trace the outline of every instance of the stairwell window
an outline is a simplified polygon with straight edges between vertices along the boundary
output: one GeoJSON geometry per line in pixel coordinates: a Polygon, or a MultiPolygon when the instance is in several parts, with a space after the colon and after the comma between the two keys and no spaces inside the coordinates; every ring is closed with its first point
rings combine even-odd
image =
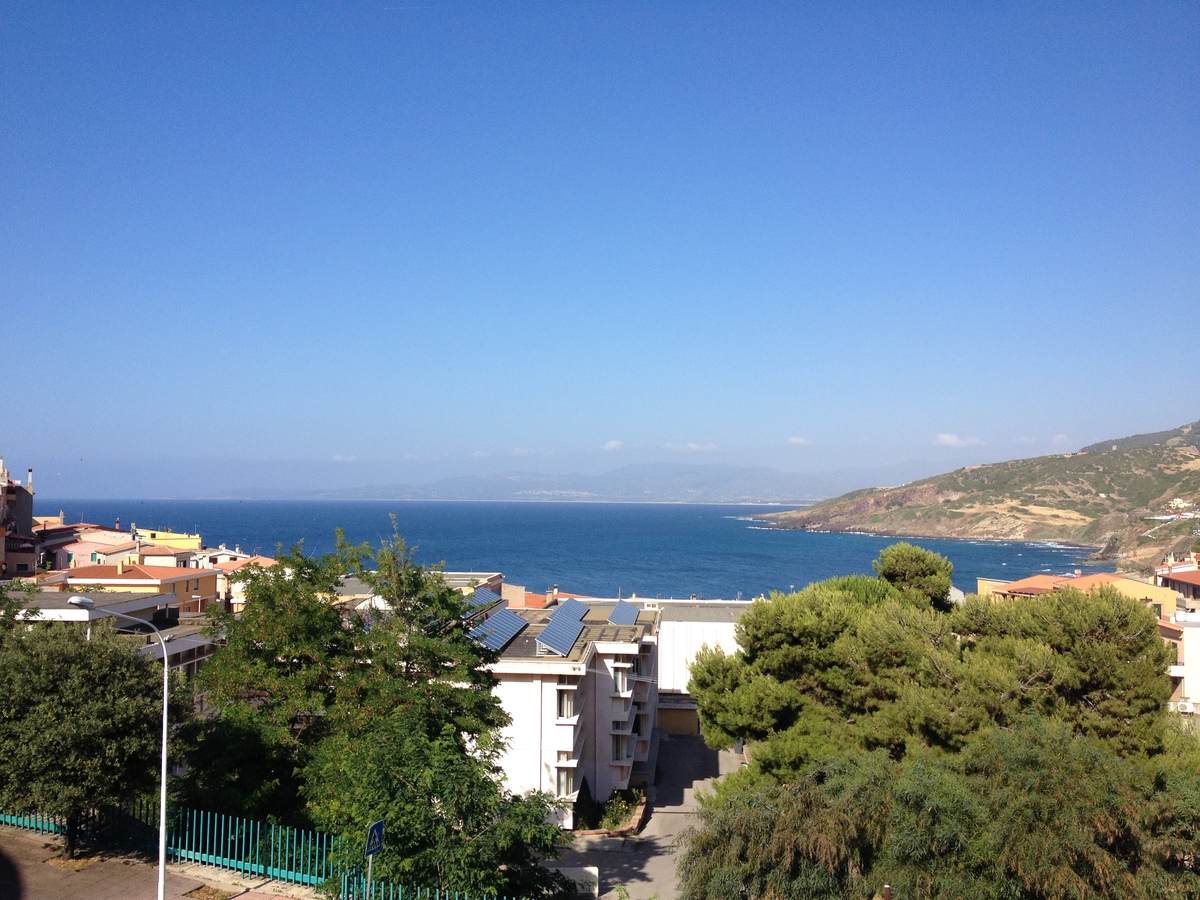
{"type": "Polygon", "coordinates": [[[621,762],[626,760],[627,756],[627,739],[625,735],[612,735],[612,760],[615,762],[621,762]]]}
{"type": "Polygon", "coordinates": [[[560,719],[566,719],[574,717],[575,713],[575,696],[573,691],[557,691],[557,717],[560,719]]]}
{"type": "Polygon", "coordinates": [[[574,769],[570,768],[559,768],[557,771],[557,780],[556,789],[558,797],[564,797],[568,796],[574,792],[574,769]]]}

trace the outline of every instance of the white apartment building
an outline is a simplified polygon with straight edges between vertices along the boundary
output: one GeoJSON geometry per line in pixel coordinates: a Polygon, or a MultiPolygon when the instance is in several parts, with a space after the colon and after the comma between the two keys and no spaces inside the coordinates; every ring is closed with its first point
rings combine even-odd
{"type": "MultiPolygon", "coordinates": [[[[537,791],[551,792],[568,803],[574,803],[585,781],[594,800],[604,803],[613,791],[649,783],[655,771],[659,609],[648,604],[645,609],[628,602],[569,599],[541,609],[496,608],[472,634],[502,654],[492,669],[499,683],[495,693],[513,720],[503,735],[507,744],[501,763],[509,790],[522,794],[537,791]]],[[[573,814],[569,806],[558,823],[573,828],[573,814]]]]}

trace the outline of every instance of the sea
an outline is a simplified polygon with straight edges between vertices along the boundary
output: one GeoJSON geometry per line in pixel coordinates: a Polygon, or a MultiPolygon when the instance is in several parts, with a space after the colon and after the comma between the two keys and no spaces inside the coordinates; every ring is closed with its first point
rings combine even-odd
{"type": "MultiPolygon", "coordinates": [[[[332,552],[338,528],[350,542],[377,545],[397,530],[422,565],[443,564],[448,571],[503,572],[506,581],[539,593],[556,584],[564,592],[604,597],[743,599],[798,589],[814,581],[838,575],[872,572],[871,564],[882,549],[900,538],[858,534],[793,531],[770,528],[751,518],[755,514],[780,511],[789,507],[735,505],[531,502],[171,500],[38,500],[34,502],[36,515],[64,514],[66,521],[200,533],[206,545],[235,547],[269,556],[302,543],[305,555],[332,552]]],[[[1112,567],[1087,567],[1088,549],[1063,544],[921,538],[910,541],[947,557],[954,565],[953,583],[966,592],[974,592],[977,578],[1019,579],[1037,573],[1068,574],[1077,569],[1112,571],[1112,567]]]]}

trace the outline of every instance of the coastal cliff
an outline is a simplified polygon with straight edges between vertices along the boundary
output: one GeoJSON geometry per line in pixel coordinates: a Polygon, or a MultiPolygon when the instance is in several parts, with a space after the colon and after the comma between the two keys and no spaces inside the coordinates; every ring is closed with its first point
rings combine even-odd
{"type": "Polygon", "coordinates": [[[1200,421],[1174,430],[1098,443],[1077,452],[971,467],[899,486],[858,490],[802,510],[765,515],[760,519],[778,528],[861,532],[904,536],[1064,542],[1096,547],[1098,558],[1119,560],[1125,568],[1143,569],[1171,550],[1190,546],[1200,525],[1200,421]]]}

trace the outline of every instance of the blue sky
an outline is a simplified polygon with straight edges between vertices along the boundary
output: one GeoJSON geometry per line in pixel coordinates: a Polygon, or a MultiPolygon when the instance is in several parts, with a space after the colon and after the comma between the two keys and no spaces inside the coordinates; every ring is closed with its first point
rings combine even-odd
{"type": "Polygon", "coordinates": [[[368,4],[15,4],[0,6],[0,291],[8,388],[0,401],[0,449],[12,470],[33,466],[46,496],[201,495],[215,487],[412,482],[465,473],[603,471],[631,463],[666,460],[764,465],[800,472],[907,467],[916,476],[970,464],[1073,449],[1095,440],[1176,426],[1200,417],[1193,338],[1200,293],[1200,9],[1195,4],[487,3],[386,1],[368,4]]]}

